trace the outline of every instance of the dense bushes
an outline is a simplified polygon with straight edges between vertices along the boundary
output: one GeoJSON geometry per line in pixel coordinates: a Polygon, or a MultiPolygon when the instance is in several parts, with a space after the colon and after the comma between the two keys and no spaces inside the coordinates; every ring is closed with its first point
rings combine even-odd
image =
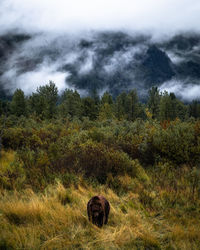
{"type": "Polygon", "coordinates": [[[0,164],[0,214],[2,219],[0,223],[0,248],[30,248],[31,245],[37,248],[43,245],[46,249],[48,242],[53,247],[66,247],[66,241],[71,247],[81,246],[88,247],[88,242],[96,242],[98,238],[91,238],[91,232],[101,237],[102,248],[109,245],[112,249],[115,241],[115,248],[148,248],[166,249],[170,248],[185,249],[191,248],[198,249],[199,243],[199,223],[198,219],[200,208],[200,176],[199,159],[200,125],[199,121],[182,122],[178,120],[158,122],[150,118],[146,121],[138,120],[134,122],[108,120],[102,121],[91,121],[86,118],[82,121],[75,119],[71,122],[67,119],[43,121],[35,117],[25,119],[21,118],[14,121],[10,118],[9,122],[2,134],[2,140],[4,149],[1,153],[0,164]],[[86,216],[86,204],[90,197],[98,193],[106,195],[111,205],[109,224],[100,231],[90,224],[86,216]],[[82,245],[74,245],[74,237],[79,243],[82,238],[82,245]],[[65,241],[59,246],[61,237],[65,241]],[[137,237],[133,238],[134,233],[138,233],[137,237]],[[28,242],[32,236],[32,243],[28,242]],[[58,239],[56,245],[54,239],[58,239]],[[15,233],[13,239],[13,229],[15,233]]]}
{"type": "Polygon", "coordinates": [[[101,143],[95,143],[90,140],[83,144],[82,144],[76,149],[77,155],[76,159],[78,159],[76,163],[77,165],[76,167],[78,171],[83,171],[87,177],[92,177],[96,178],[99,182],[105,182],[107,178],[108,174],[112,174],[114,176],[119,175],[123,175],[127,174],[133,177],[137,176],[138,170],[133,163],[126,153],[112,149],[107,147],[101,143]]]}
{"type": "Polygon", "coordinates": [[[67,173],[76,174],[81,174],[86,177],[95,179],[102,183],[106,182],[108,176],[122,176],[128,174],[129,176],[136,177],[138,172],[134,162],[138,161],[143,167],[156,164],[163,161],[170,162],[175,166],[188,163],[191,166],[198,165],[200,154],[200,126],[198,121],[181,122],[179,119],[172,122],[164,122],[160,123],[149,118],[146,122],[139,119],[134,122],[124,121],[90,121],[86,119],[82,122],[76,119],[74,121],[64,120],[56,120],[51,122],[42,121],[36,122],[34,118],[24,120],[22,119],[15,123],[11,123],[4,131],[2,138],[3,146],[5,150],[11,149],[17,151],[15,165],[20,165],[25,174],[24,180],[26,184],[43,187],[57,176],[64,175],[67,173]]]}
{"type": "Polygon", "coordinates": [[[156,152],[162,157],[164,157],[173,161],[173,162],[178,164],[189,163],[191,164],[199,161],[200,159],[200,148],[199,139],[195,138],[195,133],[194,124],[184,122],[180,122],[178,119],[177,121],[171,122],[168,126],[167,128],[161,126],[158,130],[155,131],[153,143],[156,152]]]}
{"type": "MultiPolygon", "coordinates": [[[[72,99],[66,99],[61,107],[59,116],[55,117],[52,111],[56,106],[54,100],[48,108],[49,112],[41,113],[36,104],[40,93],[30,101],[39,111],[28,117],[23,116],[17,117],[13,115],[0,117],[0,142],[2,146],[0,161],[0,215],[2,219],[0,225],[0,248],[21,248],[32,249],[31,245],[37,248],[56,248],[68,246],[88,248],[88,243],[96,248],[108,246],[109,241],[109,248],[122,248],[189,249],[199,245],[199,223],[198,219],[200,208],[200,122],[192,118],[185,120],[183,115],[181,119],[156,121],[154,118],[160,114],[168,117],[168,113],[164,112],[165,104],[160,111],[157,104],[152,110],[152,115],[147,109],[145,119],[136,119],[136,114],[132,111],[132,117],[128,116],[130,110],[121,109],[120,105],[126,94],[117,99],[119,110],[115,110],[110,96],[103,95],[99,116],[97,104],[92,108],[90,98],[84,100],[84,109],[90,112],[89,118],[85,117],[80,113],[81,101],[79,96],[72,91],[65,94],[72,99]],[[88,221],[86,215],[86,205],[89,198],[97,193],[101,193],[107,197],[111,204],[111,213],[109,225],[101,230],[96,230],[88,221]],[[34,194],[32,190],[37,191],[44,190],[44,195],[34,194]],[[98,242],[106,244],[96,246],[97,239],[98,235],[98,242]],[[118,119],[114,116],[112,112],[118,112],[118,119]],[[29,245],[31,236],[34,243],[29,245]],[[91,232],[97,236],[91,238],[91,232]],[[78,242],[74,246],[74,238],[78,242]],[[142,227],[141,218],[144,222],[142,227]]],[[[142,109],[139,104],[131,107],[136,107],[138,112],[142,109]]],[[[133,103],[130,95],[127,103],[133,103]]],[[[167,101],[172,97],[167,96],[167,101]]]]}

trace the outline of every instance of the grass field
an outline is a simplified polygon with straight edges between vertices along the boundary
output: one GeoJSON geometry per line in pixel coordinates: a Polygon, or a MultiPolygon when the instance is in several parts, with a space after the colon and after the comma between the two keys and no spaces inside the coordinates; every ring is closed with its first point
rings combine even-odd
{"type": "Polygon", "coordinates": [[[132,190],[120,196],[105,186],[99,186],[95,187],[89,186],[80,178],[78,185],[65,188],[60,182],[47,188],[43,193],[34,193],[31,189],[27,189],[22,192],[12,191],[1,191],[0,202],[0,249],[184,249],[200,249],[200,223],[197,211],[188,206],[187,209],[169,208],[165,210],[156,211],[152,209],[145,209],[140,200],[139,195],[132,190]],[[87,218],[86,205],[91,196],[102,193],[110,202],[111,208],[108,225],[100,229],[90,223],[87,218]],[[188,214],[185,213],[188,208],[188,214]]]}
{"type": "Polygon", "coordinates": [[[139,120],[132,123],[122,122],[88,123],[58,121],[49,123],[45,121],[30,128],[31,119],[26,126],[18,125],[5,129],[3,144],[4,149],[1,153],[0,162],[0,250],[17,249],[34,250],[43,249],[127,249],[150,250],[156,249],[181,250],[195,250],[200,249],[200,153],[200,122],[182,122],[178,120],[164,124],[151,120],[143,122],[139,120]],[[88,221],[86,206],[91,197],[99,194],[105,196],[111,206],[108,224],[99,229],[88,221]]]}

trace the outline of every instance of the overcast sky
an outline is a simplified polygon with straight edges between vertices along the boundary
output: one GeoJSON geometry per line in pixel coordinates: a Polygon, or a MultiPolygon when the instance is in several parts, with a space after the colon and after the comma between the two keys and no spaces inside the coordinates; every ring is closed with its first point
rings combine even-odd
{"type": "MultiPolygon", "coordinates": [[[[67,32],[69,34],[68,38],[73,37],[71,33],[83,37],[90,33],[90,31],[103,31],[110,30],[136,32],[153,35],[154,38],[163,39],[167,38],[177,33],[192,31],[200,32],[200,0],[0,0],[0,35],[5,34],[9,31],[27,32],[31,34],[40,32],[45,33],[33,37],[22,49],[13,54],[8,63],[8,69],[2,76],[7,88],[14,90],[16,87],[20,87],[27,93],[29,93],[42,83],[46,84],[49,80],[53,80],[62,91],[66,86],[66,79],[68,72],[64,73],[58,70],[59,66],[63,62],[63,58],[61,58],[53,64],[49,64],[45,61],[33,71],[18,74],[18,69],[15,64],[16,59],[21,55],[28,53],[26,58],[33,57],[37,49],[31,49],[41,45],[62,34],[66,37],[67,32]]],[[[161,90],[165,89],[176,92],[184,99],[190,99],[199,95],[199,86],[190,84],[190,91],[181,82],[171,81],[163,84],[161,90]]],[[[91,66],[90,62],[86,66],[91,66]]],[[[62,48],[63,44],[59,46],[62,48]]]]}
{"type": "Polygon", "coordinates": [[[24,29],[28,31],[39,31],[62,32],[64,31],[71,32],[83,31],[88,30],[123,29],[135,31],[153,31],[158,34],[168,33],[186,30],[195,30],[199,31],[200,27],[200,20],[199,16],[200,12],[200,0],[0,0],[0,33],[4,32],[10,29],[17,28],[24,29]]]}

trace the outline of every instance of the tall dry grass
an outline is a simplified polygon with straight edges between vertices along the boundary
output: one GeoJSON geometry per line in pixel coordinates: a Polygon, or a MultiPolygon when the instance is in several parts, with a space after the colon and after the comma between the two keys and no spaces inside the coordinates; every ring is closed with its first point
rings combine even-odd
{"type": "Polygon", "coordinates": [[[200,242],[199,221],[192,225],[184,225],[175,220],[172,215],[170,220],[164,212],[162,217],[143,209],[138,198],[133,189],[120,197],[112,190],[105,187],[107,186],[100,186],[94,187],[86,185],[82,180],[76,187],[65,188],[59,181],[56,185],[49,186],[42,194],[37,194],[28,188],[22,192],[15,191],[11,193],[7,191],[2,192],[0,198],[0,249],[199,249],[200,242]],[[105,196],[110,202],[111,208],[108,225],[100,229],[89,222],[87,217],[86,206],[89,199],[94,195],[100,193],[105,196]]]}

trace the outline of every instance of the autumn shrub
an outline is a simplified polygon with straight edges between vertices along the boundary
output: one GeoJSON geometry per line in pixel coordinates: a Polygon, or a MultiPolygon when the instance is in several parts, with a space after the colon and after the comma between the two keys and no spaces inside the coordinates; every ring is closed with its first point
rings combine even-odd
{"type": "Polygon", "coordinates": [[[162,128],[160,125],[160,128],[155,131],[153,138],[153,146],[158,154],[162,157],[166,158],[173,161],[173,162],[177,164],[190,163],[194,163],[200,160],[199,155],[200,157],[200,146],[199,142],[197,143],[195,138],[194,127],[192,124],[184,122],[176,121],[171,123],[170,124],[167,128],[162,128]]]}
{"type": "Polygon", "coordinates": [[[17,149],[23,146],[25,146],[26,142],[25,143],[26,139],[24,136],[24,129],[19,127],[13,127],[5,130],[2,137],[2,142],[4,147],[7,148],[16,150],[17,149]]]}
{"type": "Polygon", "coordinates": [[[3,143],[4,149],[1,153],[0,168],[0,249],[145,249],[199,249],[199,235],[200,185],[199,151],[200,139],[200,123],[196,121],[181,122],[177,120],[173,122],[168,121],[160,123],[150,118],[146,121],[136,120],[135,122],[107,120],[102,122],[83,119],[83,123],[79,120],[60,119],[48,121],[32,118],[28,121],[22,117],[17,121],[7,121],[7,125],[3,132],[3,143]],[[101,229],[96,228],[93,224],[88,221],[86,208],[88,200],[96,194],[102,194],[109,200],[111,207],[108,224],[101,229]]]}
{"type": "Polygon", "coordinates": [[[59,125],[55,125],[50,123],[42,127],[35,132],[36,136],[35,137],[39,139],[36,141],[40,140],[42,141],[42,145],[43,149],[48,149],[49,144],[55,142],[56,142],[59,137],[62,130],[62,129],[59,125]]]}
{"type": "Polygon", "coordinates": [[[137,161],[132,161],[130,157],[125,153],[121,150],[114,148],[103,143],[88,139],[88,135],[83,132],[77,138],[76,134],[72,134],[61,138],[56,143],[50,144],[48,151],[48,158],[52,166],[52,170],[56,173],[61,173],[63,174],[67,172],[72,173],[82,173],[85,177],[90,178],[92,177],[103,183],[105,182],[108,175],[110,172],[114,176],[128,174],[131,176],[137,176],[142,179],[143,169],[137,161]]]}
{"type": "MultiPolygon", "coordinates": [[[[17,150],[18,160],[19,164],[24,170],[26,174],[26,183],[36,186],[44,187],[47,183],[52,182],[55,178],[69,174],[73,175],[80,173],[91,180],[94,179],[102,183],[106,182],[108,175],[112,174],[113,177],[118,176],[130,175],[132,177],[136,177],[142,181],[146,179],[143,167],[149,167],[165,160],[172,165],[180,166],[184,163],[190,164],[191,166],[198,165],[200,152],[200,134],[199,123],[183,122],[177,120],[173,122],[160,123],[151,119],[146,121],[138,120],[134,122],[126,121],[106,121],[104,122],[84,120],[84,127],[79,120],[68,121],[68,119],[48,121],[33,122],[31,126],[32,117],[28,122],[20,117],[20,127],[16,124],[7,126],[3,134],[3,147],[17,150]]],[[[170,186],[176,187],[176,183],[172,177],[170,186]]],[[[170,173],[164,162],[166,172],[170,173]]]]}
{"type": "Polygon", "coordinates": [[[19,162],[15,152],[13,151],[2,151],[1,154],[2,158],[0,160],[0,187],[4,189],[18,189],[22,188],[24,182],[26,177],[25,176],[25,172],[23,168],[23,165],[19,162]]]}
{"type": "Polygon", "coordinates": [[[115,142],[113,134],[112,127],[105,127],[97,128],[99,127],[94,127],[89,130],[88,131],[88,139],[90,139],[97,142],[101,142],[107,145],[113,145],[115,142]]]}
{"type": "Polygon", "coordinates": [[[77,166],[77,171],[83,171],[86,177],[92,176],[96,178],[101,182],[105,182],[109,173],[112,173],[113,176],[129,174],[130,176],[135,177],[141,178],[143,181],[146,177],[145,173],[143,169],[139,163],[131,160],[127,154],[122,151],[120,151],[110,148],[106,147],[103,143],[95,143],[89,140],[85,143],[80,145],[80,147],[77,151],[79,155],[77,166]]]}
{"type": "Polygon", "coordinates": [[[127,155],[122,152],[119,152],[105,146],[101,143],[95,143],[91,141],[87,141],[87,142],[81,145],[80,144],[79,153],[79,159],[78,168],[79,168],[86,173],[84,174],[89,177],[89,176],[93,176],[99,180],[101,182],[105,182],[108,173],[112,173],[115,177],[116,174],[123,174],[127,171],[130,172],[131,164],[131,163],[127,155]]]}
{"type": "Polygon", "coordinates": [[[19,160],[17,161],[22,165],[24,172],[25,170],[26,179],[25,184],[31,185],[32,187],[38,189],[36,188],[42,189],[51,181],[55,180],[54,179],[53,171],[51,171],[50,164],[47,153],[45,151],[41,150],[35,151],[25,148],[21,150],[19,150],[17,155],[19,160]]]}
{"type": "Polygon", "coordinates": [[[130,133],[124,136],[122,135],[121,134],[118,138],[118,144],[123,150],[125,152],[133,159],[138,159],[140,156],[140,144],[141,144],[143,139],[141,135],[135,134],[130,134],[130,133]]]}
{"type": "Polygon", "coordinates": [[[42,140],[40,138],[37,134],[33,133],[33,134],[29,136],[26,140],[27,140],[27,142],[26,146],[32,150],[36,150],[37,149],[42,148],[43,144],[42,140]]]}

